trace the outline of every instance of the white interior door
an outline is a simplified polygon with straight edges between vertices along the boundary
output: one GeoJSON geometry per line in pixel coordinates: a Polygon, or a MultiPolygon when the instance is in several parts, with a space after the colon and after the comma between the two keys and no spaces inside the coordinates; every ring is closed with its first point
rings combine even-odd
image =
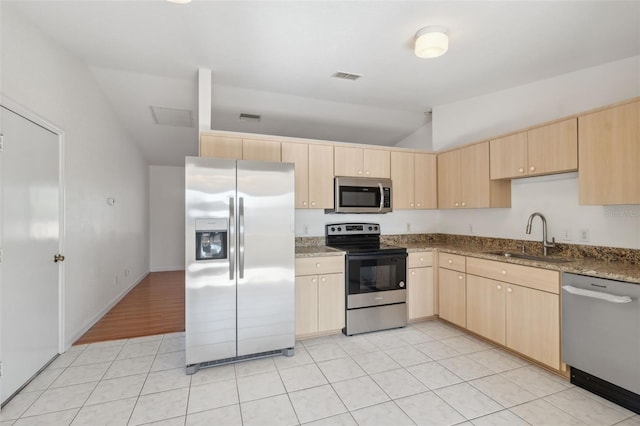
{"type": "Polygon", "coordinates": [[[2,106],[0,113],[4,149],[0,153],[0,171],[1,215],[0,241],[2,249],[2,261],[0,265],[0,351],[3,373],[0,384],[0,401],[4,402],[58,353],[59,331],[59,264],[53,261],[60,248],[59,136],[11,111],[2,106]]]}

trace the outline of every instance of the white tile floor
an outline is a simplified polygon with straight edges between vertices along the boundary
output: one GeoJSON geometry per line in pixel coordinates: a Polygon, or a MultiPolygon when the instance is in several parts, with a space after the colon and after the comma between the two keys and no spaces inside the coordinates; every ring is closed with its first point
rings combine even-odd
{"type": "Polygon", "coordinates": [[[574,386],[560,378],[439,321],[435,320],[412,324],[406,328],[350,337],[336,335],[305,340],[297,343],[295,356],[289,358],[281,356],[204,369],[191,376],[184,375],[184,335],[180,333],[101,343],[75,347],[59,357],[0,412],[0,425],[186,425],[415,425],[605,425],[640,426],[640,416],[574,386]]]}

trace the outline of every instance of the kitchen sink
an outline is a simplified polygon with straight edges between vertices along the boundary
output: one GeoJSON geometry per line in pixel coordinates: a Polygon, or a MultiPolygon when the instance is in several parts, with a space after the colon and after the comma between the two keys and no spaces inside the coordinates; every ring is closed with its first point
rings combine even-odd
{"type": "Polygon", "coordinates": [[[537,261],[552,263],[563,263],[572,262],[572,260],[570,259],[548,256],[539,256],[522,253],[505,251],[497,250],[499,251],[488,251],[484,253],[489,254],[506,257],[537,261]]]}

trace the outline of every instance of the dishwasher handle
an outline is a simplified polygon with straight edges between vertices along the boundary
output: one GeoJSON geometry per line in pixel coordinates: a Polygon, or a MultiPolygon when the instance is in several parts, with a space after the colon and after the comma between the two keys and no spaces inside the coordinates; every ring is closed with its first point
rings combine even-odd
{"type": "Polygon", "coordinates": [[[575,287],[568,285],[566,285],[561,287],[567,292],[571,294],[592,298],[600,299],[608,302],[615,303],[628,303],[632,302],[632,298],[628,296],[618,296],[607,293],[588,290],[583,289],[575,287]]]}

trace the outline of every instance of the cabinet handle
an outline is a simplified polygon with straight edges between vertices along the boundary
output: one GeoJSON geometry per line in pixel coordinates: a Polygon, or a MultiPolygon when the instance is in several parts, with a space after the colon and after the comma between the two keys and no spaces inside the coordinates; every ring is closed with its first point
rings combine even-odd
{"type": "Polygon", "coordinates": [[[507,271],[503,269],[502,271],[501,269],[501,274],[504,275],[508,274],[507,273],[507,271]]]}
{"type": "Polygon", "coordinates": [[[462,202],[462,205],[463,207],[466,206],[466,202],[462,202]]]}
{"type": "Polygon", "coordinates": [[[462,274],[461,276],[460,274],[458,277],[459,280],[462,280],[463,278],[462,274]]]}
{"type": "Polygon", "coordinates": [[[410,207],[414,207],[414,203],[410,203],[410,207]]]}
{"type": "Polygon", "coordinates": [[[316,268],[320,268],[321,266],[321,264],[320,263],[316,263],[316,268]]]}
{"type": "Polygon", "coordinates": [[[507,292],[511,293],[513,290],[513,289],[509,287],[508,289],[507,287],[507,292]]]}
{"type": "Polygon", "coordinates": [[[497,287],[496,285],[497,290],[501,290],[502,288],[502,286],[498,284],[497,287]]]}
{"type": "Polygon", "coordinates": [[[368,170],[364,173],[367,175],[371,174],[370,173],[368,170]]]}
{"type": "Polygon", "coordinates": [[[415,275],[415,271],[411,271],[411,275],[415,276],[413,275],[415,275]]]}
{"type": "Polygon", "coordinates": [[[459,207],[459,203],[457,201],[455,204],[455,207],[459,207]]]}
{"type": "Polygon", "coordinates": [[[362,171],[360,170],[358,170],[357,173],[358,175],[362,175],[362,171]]]}
{"type": "Polygon", "coordinates": [[[522,167],[518,169],[519,174],[520,173],[524,173],[524,167],[523,169],[522,167]]]}
{"type": "Polygon", "coordinates": [[[419,203],[418,202],[417,207],[421,207],[421,203],[419,203]]]}
{"type": "Polygon", "coordinates": [[[320,281],[321,279],[321,282],[325,282],[326,280],[326,278],[325,277],[321,277],[320,281]]]}
{"type": "Polygon", "coordinates": [[[312,201],[311,204],[311,206],[315,206],[315,202],[312,201]]]}
{"type": "Polygon", "coordinates": [[[448,264],[452,264],[453,262],[452,258],[451,260],[450,258],[448,261],[448,264]]]}
{"type": "Polygon", "coordinates": [[[314,277],[313,279],[312,277],[312,282],[315,283],[316,283],[317,279],[314,277]]]}
{"type": "Polygon", "coordinates": [[[307,206],[307,202],[305,201],[303,201],[303,206],[307,206]]]}
{"type": "Polygon", "coordinates": [[[423,257],[420,257],[420,260],[421,262],[425,260],[424,259],[423,257]]]}
{"type": "Polygon", "coordinates": [[[534,171],[536,170],[535,166],[530,166],[529,169],[532,173],[534,171]]]}

